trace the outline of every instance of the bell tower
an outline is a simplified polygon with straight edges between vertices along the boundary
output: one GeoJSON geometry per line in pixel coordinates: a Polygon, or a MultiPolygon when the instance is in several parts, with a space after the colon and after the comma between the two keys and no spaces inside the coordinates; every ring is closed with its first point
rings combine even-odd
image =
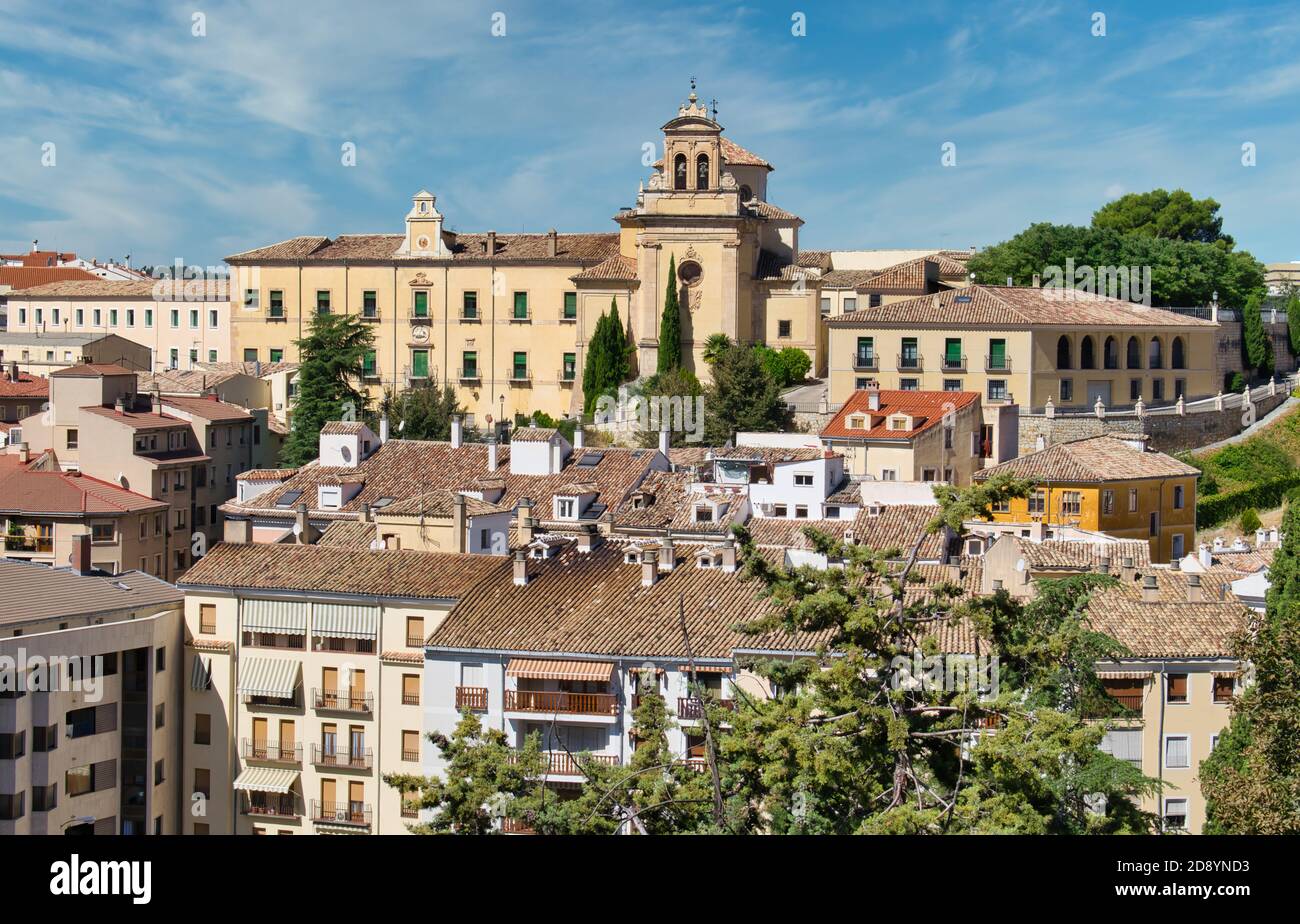
{"type": "Polygon", "coordinates": [[[665,136],[662,181],[662,190],[670,192],[698,192],[719,190],[722,176],[721,147],[721,127],[704,104],[699,103],[692,78],[692,88],[686,104],[679,107],[678,115],[662,127],[665,136]]]}
{"type": "Polygon", "coordinates": [[[435,257],[447,256],[448,252],[443,240],[442,233],[443,216],[435,208],[436,196],[422,188],[413,198],[412,208],[406,217],[406,233],[402,251],[403,255],[435,257]]]}

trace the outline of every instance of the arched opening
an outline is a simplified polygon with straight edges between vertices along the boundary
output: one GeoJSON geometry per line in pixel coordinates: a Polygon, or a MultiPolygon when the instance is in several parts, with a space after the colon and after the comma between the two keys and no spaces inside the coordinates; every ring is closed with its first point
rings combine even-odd
{"type": "Polygon", "coordinates": [[[696,165],[696,190],[704,190],[710,188],[710,182],[709,159],[708,155],[703,153],[697,156],[696,165]]]}
{"type": "Polygon", "coordinates": [[[1104,346],[1104,355],[1103,360],[1105,369],[1119,369],[1118,356],[1118,346],[1116,338],[1109,336],[1106,340],[1104,346]]]}
{"type": "Polygon", "coordinates": [[[1159,338],[1153,337],[1149,343],[1148,348],[1148,368],[1153,369],[1159,369],[1163,367],[1162,349],[1162,345],[1159,338]]]}
{"type": "Polygon", "coordinates": [[[1062,335],[1058,340],[1056,365],[1058,369],[1072,369],[1071,343],[1067,336],[1062,335]]]}
{"type": "Polygon", "coordinates": [[[1132,369],[1141,369],[1141,347],[1139,339],[1134,336],[1129,339],[1127,346],[1127,368],[1132,369]]]}
{"type": "Polygon", "coordinates": [[[686,155],[679,153],[674,159],[674,189],[679,190],[687,190],[687,172],[688,168],[686,155]]]}
{"type": "Polygon", "coordinates": [[[1081,342],[1080,349],[1080,369],[1095,369],[1095,350],[1093,338],[1090,336],[1085,336],[1081,342]]]}
{"type": "Polygon", "coordinates": [[[1186,369],[1186,361],[1184,341],[1181,337],[1175,337],[1172,342],[1171,349],[1171,364],[1173,369],[1186,369]]]}
{"type": "Polygon", "coordinates": [[[743,203],[747,203],[753,200],[754,196],[751,188],[747,185],[742,184],[740,188],[740,201],[743,203]]]}

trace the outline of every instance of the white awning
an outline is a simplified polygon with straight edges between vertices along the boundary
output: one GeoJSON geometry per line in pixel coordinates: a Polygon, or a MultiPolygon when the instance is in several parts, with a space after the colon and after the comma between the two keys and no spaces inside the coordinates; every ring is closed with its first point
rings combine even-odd
{"type": "Polygon", "coordinates": [[[512,658],[507,665],[507,676],[546,680],[584,681],[590,682],[607,683],[611,681],[614,665],[609,662],[601,662],[512,658]]]}
{"type": "Polygon", "coordinates": [[[288,769],[253,767],[243,770],[232,785],[234,790],[254,791],[281,794],[289,794],[300,776],[298,771],[288,769]]]}
{"type": "Polygon", "coordinates": [[[374,606],[318,603],[314,606],[313,634],[319,636],[375,640],[378,634],[379,618],[379,608],[374,606]]]}
{"type": "Polygon", "coordinates": [[[1106,680],[1118,680],[1125,679],[1129,680],[1146,679],[1152,676],[1152,670],[1102,670],[1097,672],[1096,675],[1099,679],[1106,680]]]}
{"type": "Polygon", "coordinates": [[[292,699],[299,680],[301,664],[297,661],[266,658],[246,657],[240,661],[240,674],[237,692],[241,695],[264,696],[285,699],[292,699]]]}
{"type": "Polygon", "coordinates": [[[195,691],[203,691],[211,688],[211,658],[206,658],[200,655],[196,654],[193,661],[191,679],[191,689],[195,691]]]}
{"type": "Polygon", "coordinates": [[[306,601],[251,599],[243,602],[242,625],[243,631],[279,634],[305,635],[307,631],[309,605],[306,601]]]}

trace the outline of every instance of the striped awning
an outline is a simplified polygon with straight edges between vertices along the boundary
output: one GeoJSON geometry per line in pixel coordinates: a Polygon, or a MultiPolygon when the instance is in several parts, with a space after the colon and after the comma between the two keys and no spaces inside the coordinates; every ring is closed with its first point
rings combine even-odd
{"type": "Polygon", "coordinates": [[[373,640],[377,638],[379,622],[379,608],[373,606],[327,603],[319,603],[314,606],[313,635],[373,640]]]}
{"type": "Polygon", "coordinates": [[[279,634],[306,635],[309,604],[303,601],[252,599],[243,602],[243,631],[279,634]]]}
{"type": "Polygon", "coordinates": [[[1098,671],[1096,676],[1100,679],[1144,679],[1148,678],[1152,675],[1152,671],[1148,670],[1115,670],[1113,671],[1098,671]]]}
{"type": "Polygon", "coordinates": [[[255,791],[282,794],[290,793],[299,776],[299,771],[287,769],[256,767],[250,767],[241,772],[232,785],[235,790],[255,791]]]}
{"type": "Polygon", "coordinates": [[[514,658],[509,661],[506,676],[545,680],[585,681],[603,683],[611,682],[614,666],[611,662],[548,660],[514,658]]]}
{"type": "MultiPolygon", "coordinates": [[[[705,673],[726,674],[732,672],[732,667],[728,665],[706,665],[696,664],[694,669],[696,673],[705,673]]],[[[689,674],[690,668],[688,664],[682,664],[681,669],[682,673],[689,674]]]]}
{"type": "Polygon", "coordinates": [[[1240,672],[1236,670],[1232,670],[1230,671],[1215,671],[1211,673],[1215,678],[1228,679],[1234,679],[1238,676],[1240,672]]]}
{"type": "Polygon", "coordinates": [[[195,691],[203,691],[211,688],[211,659],[196,654],[193,660],[191,678],[191,689],[195,691]]]}
{"type": "Polygon", "coordinates": [[[241,660],[238,690],[239,695],[265,696],[284,699],[291,699],[298,684],[301,666],[300,662],[280,659],[248,657],[241,660]]]}

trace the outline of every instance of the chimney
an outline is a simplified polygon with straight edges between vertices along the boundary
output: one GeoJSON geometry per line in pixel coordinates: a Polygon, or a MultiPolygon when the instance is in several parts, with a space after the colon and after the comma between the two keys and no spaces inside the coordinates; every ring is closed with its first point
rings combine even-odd
{"type": "Polygon", "coordinates": [[[466,551],[465,545],[466,525],[466,507],[465,496],[458,492],[454,498],[453,509],[453,527],[452,548],[453,553],[462,553],[466,551]]]}
{"type": "Polygon", "coordinates": [[[1134,563],[1134,558],[1131,556],[1123,556],[1121,560],[1121,576],[1124,581],[1131,582],[1136,576],[1136,571],[1134,563]]]}
{"type": "Polygon", "coordinates": [[[1036,273],[1032,277],[1032,286],[1035,288],[1041,288],[1041,278],[1040,274],[1036,273]]]}
{"type": "Polygon", "coordinates": [[[224,542],[239,544],[248,544],[252,542],[252,521],[248,519],[227,519],[225,523],[224,542]]]}
{"type": "Polygon", "coordinates": [[[1268,541],[1269,531],[1265,528],[1261,527],[1256,530],[1256,541],[1257,547],[1268,541]]]}
{"type": "Polygon", "coordinates": [[[115,401],[115,410],[119,413],[124,413],[128,410],[126,396],[124,395],[119,395],[115,401]]]}
{"type": "Polygon", "coordinates": [[[1209,544],[1200,544],[1198,548],[1198,559],[1201,565],[1207,569],[1211,568],[1213,563],[1211,550],[1209,544]]]}
{"type": "Polygon", "coordinates": [[[1141,598],[1142,602],[1147,604],[1159,602],[1160,595],[1157,580],[1155,574],[1148,574],[1143,577],[1141,592],[1141,598]]]}
{"type": "Polygon", "coordinates": [[[486,233],[485,249],[485,253],[489,258],[494,257],[496,250],[496,233],[493,229],[486,233]]]}
{"type": "Polygon", "coordinates": [[[382,414],[380,420],[380,430],[379,437],[381,445],[387,442],[389,438],[389,428],[390,426],[387,414],[382,414]]]}
{"type": "Polygon", "coordinates": [[[488,472],[493,473],[497,472],[498,462],[497,440],[494,434],[488,441],[488,472]]]}
{"type": "Polygon", "coordinates": [[[547,256],[554,259],[557,255],[557,231],[553,228],[548,232],[547,241],[547,256]]]}
{"type": "Polygon", "coordinates": [[[656,554],[653,550],[646,550],[641,557],[641,566],[642,570],[641,583],[643,587],[649,587],[654,585],[658,579],[658,564],[656,554]]]}
{"type": "Polygon", "coordinates": [[[1042,519],[1031,521],[1029,529],[1030,534],[1029,537],[1030,541],[1037,543],[1043,542],[1045,537],[1045,525],[1042,519]]]}
{"type": "Polygon", "coordinates": [[[601,543],[602,539],[598,531],[594,525],[589,524],[578,534],[577,541],[577,548],[580,553],[588,553],[594,550],[601,543]]]}
{"type": "Polygon", "coordinates": [[[309,520],[308,513],[308,505],[304,502],[297,505],[294,532],[298,544],[313,544],[315,540],[314,529],[309,520]]]}
{"type": "Polygon", "coordinates": [[[517,517],[519,540],[522,544],[527,545],[533,541],[534,535],[535,522],[531,516],[532,502],[530,498],[524,497],[519,501],[517,517]]]}
{"type": "Polygon", "coordinates": [[[1098,572],[1103,575],[1110,575],[1111,561],[1109,554],[1103,554],[1100,558],[1098,572]]]}
{"type": "Polygon", "coordinates": [[[736,571],[737,564],[735,542],[734,538],[728,538],[723,545],[721,570],[728,573],[732,573],[736,571]]]}
{"type": "Polygon", "coordinates": [[[946,564],[946,580],[951,583],[958,584],[961,582],[961,569],[959,559],[955,556],[948,556],[946,564]]]}
{"type": "Polygon", "coordinates": [[[32,253],[38,252],[38,239],[32,239],[32,253]]]}
{"type": "Polygon", "coordinates": [[[9,373],[10,381],[17,383],[20,379],[20,374],[18,364],[15,360],[9,364],[9,373]]]}
{"type": "Polygon", "coordinates": [[[880,411],[880,394],[878,388],[874,387],[867,390],[867,404],[869,410],[876,411],[880,411]]]}
{"type": "Polygon", "coordinates": [[[515,551],[512,564],[513,574],[513,583],[517,586],[524,586],[528,584],[530,579],[528,571],[528,560],[524,551],[520,549],[515,551]]]}
{"type": "Polygon", "coordinates": [[[668,458],[670,443],[670,433],[667,427],[662,427],[658,434],[658,449],[661,454],[668,458]]]}
{"type": "Polygon", "coordinates": [[[463,423],[461,415],[456,415],[451,418],[451,425],[450,440],[452,448],[458,449],[462,446],[463,440],[463,423]]]}
{"type": "Polygon", "coordinates": [[[1203,601],[1201,583],[1201,577],[1199,573],[1189,573],[1186,578],[1187,584],[1187,603],[1198,603],[1203,601]]]}
{"type": "Polygon", "coordinates": [[[574,439],[573,446],[575,450],[581,450],[585,448],[585,432],[580,420],[574,431],[574,439]]]}
{"type": "Polygon", "coordinates": [[[92,570],[91,557],[91,533],[84,533],[72,537],[72,549],[70,557],[70,563],[73,571],[83,576],[90,574],[92,570]]]}
{"type": "Polygon", "coordinates": [[[563,470],[565,459],[563,445],[559,439],[555,439],[550,446],[550,474],[559,474],[563,470]]]}
{"type": "Polygon", "coordinates": [[[29,444],[24,441],[16,444],[15,446],[20,464],[27,464],[30,460],[30,453],[29,444]]]}
{"type": "Polygon", "coordinates": [[[365,523],[372,523],[374,520],[374,510],[373,506],[369,504],[364,504],[358,514],[358,522],[365,523]]]}
{"type": "Polygon", "coordinates": [[[151,395],[151,403],[152,413],[159,416],[162,416],[162,402],[160,394],[155,390],[151,395]]]}
{"type": "Polygon", "coordinates": [[[661,560],[660,565],[663,571],[671,571],[675,566],[675,550],[671,535],[666,535],[661,543],[661,549],[660,556],[661,560]]]}

